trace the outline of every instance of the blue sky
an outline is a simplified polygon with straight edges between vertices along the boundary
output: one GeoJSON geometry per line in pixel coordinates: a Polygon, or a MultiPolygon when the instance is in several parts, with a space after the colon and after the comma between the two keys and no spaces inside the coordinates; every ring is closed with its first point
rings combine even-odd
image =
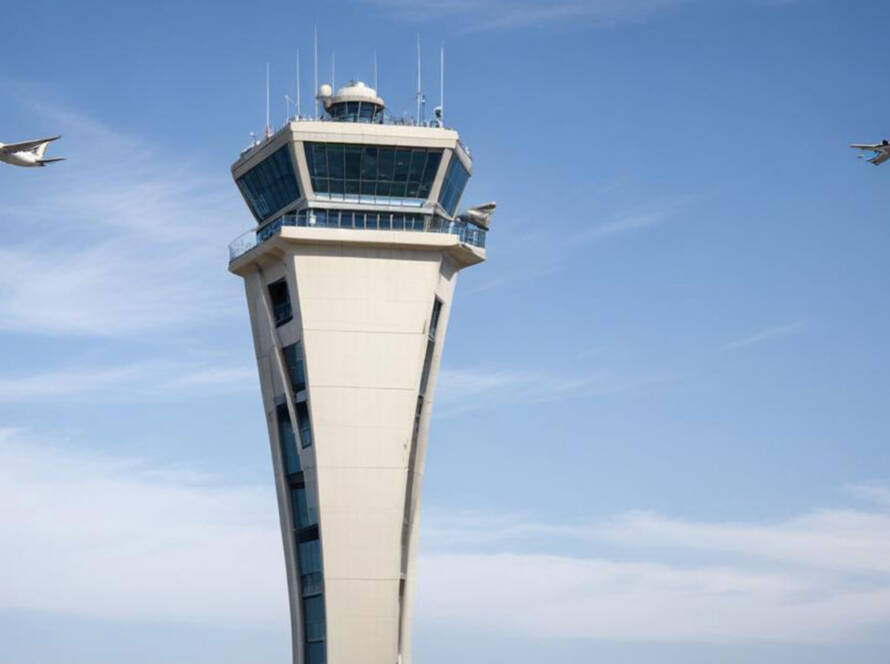
{"type": "Polygon", "coordinates": [[[338,80],[370,77],[373,51],[379,53],[381,93],[395,113],[413,108],[414,39],[424,38],[429,89],[435,91],[437,46],[447,47],[447,118],[474,152],[475,172],[464,202],[499,201],[486,264],[462,274],[446,345],[426,475],[415,651],[420,662],[496,662],[759,663],[763,661],[883,664],[890,641],[890,363],[888,167],[863,165],[846,145],[890,136],[888,60],[883,56],[890,6],[880,1],[678,0],[429,1],[64,3],[37,0],[5,7],[0,141],[64,133],[52,152],[70,160],[51,169],[0,169],[0,638],[8,662],[173,663],[284,661],[289,650],[284,579],[268,450],[241,282],[226,272],[226,244],[252,223],[227,168],[263,122],[264,63],[272,63],[274,123],[284,120],[284,94],[294,94],[296,49],[303,51],[303,98],[311,95],[312,24],[320,26],[323,80],[335,48],[338,80]]]}

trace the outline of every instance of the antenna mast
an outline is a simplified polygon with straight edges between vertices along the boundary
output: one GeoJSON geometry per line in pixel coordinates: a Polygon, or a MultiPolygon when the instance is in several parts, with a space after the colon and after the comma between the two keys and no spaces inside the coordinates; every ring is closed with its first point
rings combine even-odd
{"type": "Polygon", "coordinates": [[[378,76],[378,67],[377,52],[375,49],[373,59],[373,68],[374,88],[377,92],[379,97],[378,76]]]}
{"type": "Polygon", "coordinates": [[[297,51],[297,82],[296,105],[296,119],[298,120],[302,117],[301,106],[301,83],[300,60],[300,53],[298,48],[297,51]]]}
{"type": "Polygon", "coordinates": [[[419,126],[422,122],[422,76],[421,72],[422,68],[421,49],[420,35],[418,33],[417,38],[417,98],[416,121],[419,126]]]}
{"type": "Polygon", "coordinates": [[[336,90],[335,77],[335,52],[332,52],[331,57],[331,85],[332,89],[336,90]]]}
{"type": "Polygon", "coordinates": [[[318,37],[317,24],[314,27],[314,89],[313,93],[314,103],[314,119],[318,121],[318,37]]]}
{"type": "Polygon", "coordinates": [[[267,62],[266,69],[266,113],[265,136],[267,139],[271,136],[270,111],[270,64],[267,62]]]}
{"type": "Polygon", "coordinates": [[[444,128],[444,94],[445,88],[444,84],[445,66],[445,57],[444,44],[440,51],[440,116],[439,120],[444,128]]]}

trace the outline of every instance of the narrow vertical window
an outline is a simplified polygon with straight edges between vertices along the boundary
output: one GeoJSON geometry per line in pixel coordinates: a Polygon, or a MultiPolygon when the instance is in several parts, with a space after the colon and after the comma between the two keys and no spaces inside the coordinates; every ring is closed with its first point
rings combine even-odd
{"type": "Polygon", "coordinates": [[[280,446],[285,475],[290,475],[301,472],[300,458],[297,448],[296,438],[292,425],[288,409],[286,404],[277,405],[276,411],[280,446]]]}
{"type": "Polygon", "coordinates": [[[435,340],[442,307],[442,301],[436,298],[434,303],[429,330],[429,338],[435,340]]]}
{"type": "Polygon", "coordinates": [[[299,543],[299,551],[298,555],[299,559],[300,581],[301,594],[304,597],[321,594],[322,590],[322,566],[320,546],[319,540],[316,536],[314,539],[299,543]]]}
{"type": "Polygon", "coordinates": [[[291,381],[291,386],[294,394],[306,389],[305,363],[301,343],[297,342],[282,349],[289,376],[291,381]]]}
{"type": "Polygon", "coordinates": [[[268,289],[273,312],[273,317],[276,327],[280,326],[292,320],[292,306],[286,279],[281,279],[273,283],[269,284],[268,289]]]}
{"type": "Polygon", "coordinates": [[[306,641],[310,644],[314,642],[323,641],[325,637],[325,619],[324,602],[322,596],[315,596],[303,599],[304,620],[306,641]]]}
{"type": "Polygon", "coordinates": [[[291,495],[291,502],[294,518],[295,525],[298,530],[302,530],[318,524],[317,511],[308,498],[305,486],[298,485],[291,487],[290,491],[291,495]]]}
{"type": "Polygon", "coordinates": [[[300,436],[303,448],[311,446],[313,442],[311,423],[307,403],[303,401],[296,404],[297,423],[300,431],[300,436]]]}

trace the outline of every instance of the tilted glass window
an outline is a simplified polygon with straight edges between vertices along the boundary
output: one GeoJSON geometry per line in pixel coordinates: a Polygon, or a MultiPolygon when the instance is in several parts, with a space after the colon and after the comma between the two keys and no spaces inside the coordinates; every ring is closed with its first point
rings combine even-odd
{"type": "Polygon", "coordinates": [[[277,406],[276,410],[279,438],[284,469],[285,474],[290,475],[301,471],[301,466],[299,454],[297,448],[296,438],[294,432],[286,403],[277,406]]]}
{"type": "Polygon", "coordinates": [[[305,401],[296,403],[296,409],[297,423],[299,428],[301,440],[303,448],[311,447],[313,440],[311,422],[307,405],[305,401]]]}
{"type": "Polygon", "coordinates": [[[268,285],[268,290],[273,311],[273,316],[276,327],[284,324],[293,319],[292,310],[292,306],[286,279],[281,279],[268,285]]]}
{"type": "Polygon", "coordinates": [[[308,643],[306,645],[306,664],[325,664],[326,650],[326,645],[324,640],[316,642],[308,643]]]}
{"type": "Polygon", "coordinates": [[[316,538],[300,543],[298,553],[301,591],[303,597],[322,593],[322,565],[320,545],[320,541],[316,538]]]}
{"type": "Polygon", "coordinates": [[[435,339],[443,302],[437,298],[434,301],[429,331],[429,339],[435,339]]]}
{"type": "Polygon", "coordinates": [[[239,178],[237,183],[253,214],[260,221],[300,198],[299,186],[289,152],[288,146],[284,146],[239,178]]]}
{"type": "Polygon", "coordinates": [[[313,187],[316,197],[328,200],[411,206],[421,207],[429,196],[443,153],[442,149],[409,148],[333,143],[306,142],[305,152],[313,187]]]}
{"type": "Polygon", "coordinates": [[[296,393],[306,389],[305,363],[302,349],[302,345],[299,341],[294,344],[287,346],[282,349],[291,382],[291,386],[294,393],[296,393]]]}
{"type": "Polygon", "coordinates": [[[343,122],[356,122],[369,123],[380,117],[379,114],[382,109],[379,105],[369,102],[342,102],[330,105],[328,112],[332,119],[343,122]]]}
{"type": "Polygon", "coordinates": [[[297,486],[290,489],[292,509],[296,528],[301,530],[318,524],[317,512],[309,500],[306,490],[304,486],[297,486]]]}
{"type": "Polygon", "coordinates": [[[451,155],[451,159],[442,186],[439,196],[439,202],[448,214],[453,216],[456,210],[470,176],[469,173],[455,153],[451,155]]]}
{"type": "Polygon", "coordinates": [[[303,608],[305,632],[306,642],[322,641],[325,637],[325,620],[324,601],[322,596],[314,596],[303,599],[303,608]]]}

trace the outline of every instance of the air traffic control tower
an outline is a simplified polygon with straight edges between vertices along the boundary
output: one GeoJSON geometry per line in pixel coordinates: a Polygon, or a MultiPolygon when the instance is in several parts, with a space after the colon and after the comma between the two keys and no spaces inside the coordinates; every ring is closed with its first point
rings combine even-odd
{"type": "Polygon", "coordinates": [[[435,121],[391,120],[375,90],[357,81],[335,91],[325,84],[319,91],[324,118],[295,118],[243,152],[231,171],[257,225],[230,246],[230,271],[244,278],[270,441],[284,547],[295,664],[409,664],[419,505],[428,430],[437,375],[458,271],[486,260],[485,239],[493,203],[458,213],[458,205],[471,172],[471,159],[456,132],[443,126],[438,108],[435,121]]]}

